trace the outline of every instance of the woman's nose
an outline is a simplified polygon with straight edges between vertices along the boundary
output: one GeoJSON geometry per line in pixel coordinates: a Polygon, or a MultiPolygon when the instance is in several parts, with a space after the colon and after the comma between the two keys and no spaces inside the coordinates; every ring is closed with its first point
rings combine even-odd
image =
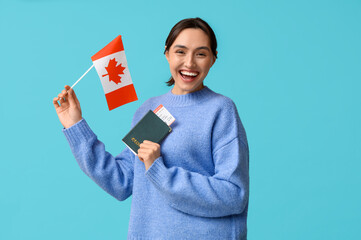
{"type": "Polygon", "coordinates": [[[190,68],[195,66],[195,63],[193,55],[188,55],[186,59],[185,60],[185,67],[186,67],[190,68]]]}

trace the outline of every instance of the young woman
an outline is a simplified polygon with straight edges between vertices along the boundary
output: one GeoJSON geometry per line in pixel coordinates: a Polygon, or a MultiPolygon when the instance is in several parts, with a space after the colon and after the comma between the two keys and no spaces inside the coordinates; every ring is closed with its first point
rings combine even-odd
{"type": "Polygon", "coordinates": [[[248,145],[245,132],[234,104],[232,100],[214,92],[204,85],[204,80],[217,57],[217,42],[213,31],[207,23],[198,17],[180,21],[171,30],[165,44],[165,55],[168,60],[172,77],[167,83],[173,87],[168,93],[148,100],[137,110],[133,117],[132,126],[136,124],[148,110],[153,110],[161,104],[177,119],[172,126],[173,131],[159,144],[148,141],[142,142],[137,157],[127,147],[116,157],[105,151],[103,143],[99,141],[82,116],[79,102],[73,90],[68,85],[53,101],[56,111],[63,126],[63,131],[69,143],[73,153],[81,169],[94,181],[107,192],[119,200],[124,200],[132,195],[132,202],[128,235],[128,239],[247,239],[247,216],[249,193],[248,145]]]}

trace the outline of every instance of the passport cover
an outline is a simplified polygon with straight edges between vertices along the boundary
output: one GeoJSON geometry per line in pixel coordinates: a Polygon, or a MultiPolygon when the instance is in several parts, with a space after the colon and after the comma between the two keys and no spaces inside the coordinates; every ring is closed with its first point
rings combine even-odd
{"type": "Polygon", "coordinates": [[[143,117],[129,132],[122,140],[130,149],[133,153],[137,155],[139,146],[144,140],[148,140],[159,144],[171,131],[171,128],[156,115],[153,111],[149,110],[143,117]]]}

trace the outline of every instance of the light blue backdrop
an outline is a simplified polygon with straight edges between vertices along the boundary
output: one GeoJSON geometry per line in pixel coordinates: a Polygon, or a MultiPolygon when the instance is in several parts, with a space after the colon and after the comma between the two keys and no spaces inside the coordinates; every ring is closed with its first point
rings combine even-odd
{"type": "Polygon", "coordinates": [[[250,150],[250,168],[249,239],[361,239],[361,136],[361,96],[361,0],[334,1],[326,0],[278,1],[197,1],[193,0],[173,1],[82,1],[0,0],[1,145],[0,186],[0,239],[126,239],[131,199],[119,202],[104,192],[82,173],[71,153],[51,101],[62,89],[64,85],[74,83],[92,63],[90,57],[118,35],[122,34],[131,74],[139,97],[138,101],[109,112],[100,82],[94,68],[75,88],[82,105],[83,115],[100,139],[106,143],[106,149],[116,156],[124,147],[121,139],[128,130],[133,113],[149,97],[162,94],[169,90],[164,83],[170,75],[168,65],[163,55],[164,43],[171,27],[180,19],[201,16],[214,28],[219,42],[219,57],[204,83],[212,89],[232,98],[236,104],[248,135],[250,150]]]}

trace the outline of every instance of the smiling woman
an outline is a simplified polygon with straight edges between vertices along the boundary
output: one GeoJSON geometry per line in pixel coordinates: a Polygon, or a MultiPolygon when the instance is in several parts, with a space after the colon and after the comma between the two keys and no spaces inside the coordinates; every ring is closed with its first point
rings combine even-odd
{"type": "MultiPolygon", "coordinates": [[[[196,50],[201,50],[203,49],[207,51],[207,55],[201,52],[200,51],[199,56],[209,57],[213,57],[213,61],[212,66],[217,56],[217,41],[214,33],[212,29],[208,24],[208,23],[203,20],[199,18],[195,18],[190,21],[190,19],[186,19],[182,20],[175,25],[171,30],[166,40],[164,54],[166,54],[167,59],[169,63],[169,52],[172,46],[182,48],[179,50],[179,54],[183,54],[182,49],[189,50],[187,47],[188,46],[175,44],[174,43],[176,39],[180,42],[179,36],[182,31],[196,31],[198,35],[202,35],[201,38],[192,38],[201,41],[197,44],[205,44],[196,48],[196,50]]],[[[173,75],[167,83],[168,86],[172,86],[175,82],[173,75]]],[[[183,38],[191,37],[192,32],[184,34],[183,38]]],[[[191,39],[181,39],[184,40],[193,40],[191,39]]],[[[192,44],[192,41],[189,43],[192,44]]]]}
{"type": "Polygon", "coordinates": [[[99,141],[82,116],[80,104],[73,90],[68,86],[53,101],[59,118],[65,129],[63,130],[78,163],[82,170],[94,181],[107,192],[119,200],[123,200],[132,195],[132,203],[128,235],[128,239],[247,239],[247,219],[249,192],[248,144],[246,134],[233,101],[227,97],[214,92],[204,85],[204,80],[217,57],[217,42],[213,31],[207,23],[199,18],[183,19],[173,27],[166,41],[165,56],[168,61],[172,77],[168,82],[169,86],[175,85],[170,91],[162,95],[148,99],[134,114],[132,128],[150,110],[156,109],[161,104],[177,119],[172,132],[159,144],[149,141],[142,142],[136,156],[126,147],[116,158],[106,151],[103,143],[99,141]]]}
{"type": "Polygon", "coordinates": [[[180,32],[172,45],[166,50],[165,54],[169,63],[170,69],[174,83],[173,93],[179,95],[185,94],[200,90],[204,87],[203,82],[209,71],[216,59],[210,49],[211,49],[209,38],[203,30],[195,28],[189,28],[180,32]]]}

